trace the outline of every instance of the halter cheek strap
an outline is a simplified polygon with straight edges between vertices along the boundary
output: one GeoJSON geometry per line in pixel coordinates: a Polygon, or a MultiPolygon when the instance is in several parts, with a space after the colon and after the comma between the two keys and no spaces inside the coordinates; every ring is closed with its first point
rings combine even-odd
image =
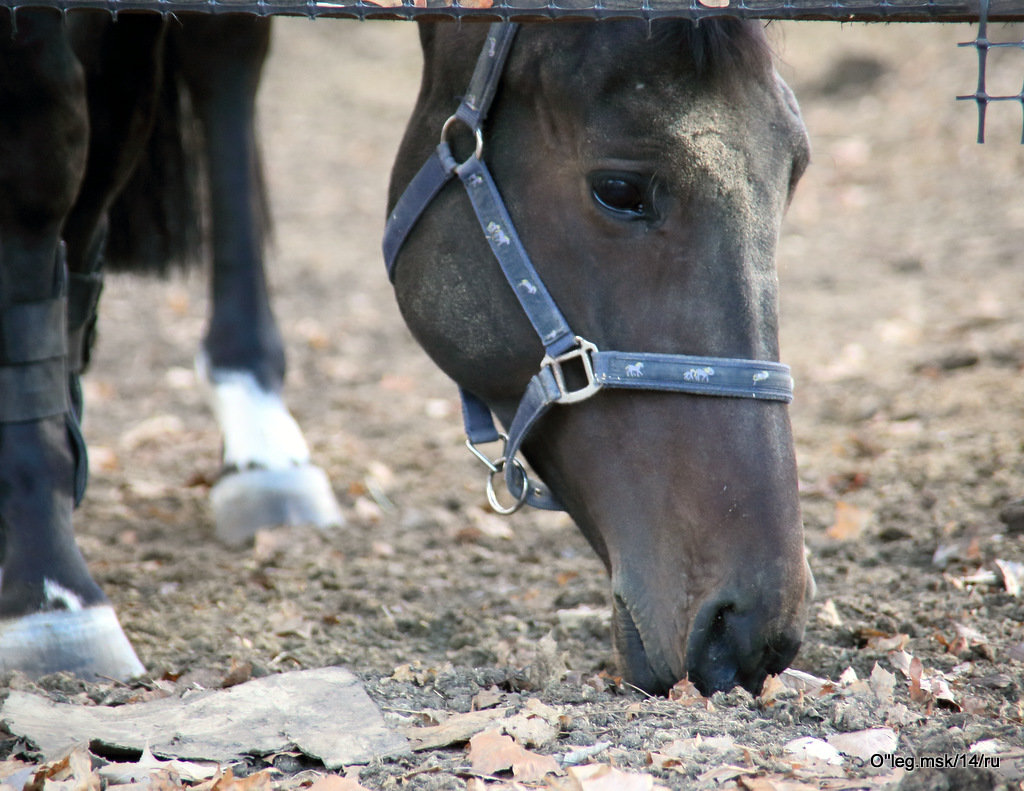
{"type": "Polygon", "coordinates": [[[388,218],[383,241],[384,258],[392,281],[398,253],[414,225],[442,188],[456,177],[463,184],[484,235],[508,283],[545,348],[539,372],[530,380],[506,435],[497,430],[490,408],[477,396],[460,388],[468,447],[490,470],[486,493],[492,507],[500,513],[512,513],[524,504],[561,511],[561,505],[544,485],[529,478],[517,455],[536,422],[553,406],[582,402],[605,388],[648,390],[788,402],[792,401],[793,383],[788,366],[772,361],[665,354],[604,351],[573,332],[531,262],[484,160],[482,124],[495,92],[518,26],[513,23],[495,23],[490,29],[464,100],[443,128],[441,143],[409,184],[388,218]],[[478,142],[474,155],[461,164],[455,161],[447,141],[449,130],[457,121],[466,124],[478,142]],[[493,479],[501,474],[515,501],[510,507],[498,502],[493,479]],[[502,440],[504,452],[494,461],[478,449],[479,445],[502,440]],[[571,367],[584,384],[572,389],[566,371],[571,367]]]}

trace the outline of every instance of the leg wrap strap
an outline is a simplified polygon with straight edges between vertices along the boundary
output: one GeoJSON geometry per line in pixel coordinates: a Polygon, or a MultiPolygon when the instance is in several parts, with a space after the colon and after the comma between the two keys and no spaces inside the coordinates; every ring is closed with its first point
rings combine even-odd
{"type": "Polygon", "coordinates": [[[38,302],[9,305],[0,311],[0,423],[28,421],[62,414],[69,410],[66,365],[66,299],[63,295],[38,302]]]}
{"type": "Polygon", "coordinates": [[[71,406],[67,349],[68,337],[68,301],[65,292],[65,269],[62,245],[58,254],[56,296],[46,300],[0,306],[0,424],[34,421],[64,415],[71,449],[75,459],[74,499],[77,506],[84,495],[88,476],[87,450],[76,413],[71,406]]]}

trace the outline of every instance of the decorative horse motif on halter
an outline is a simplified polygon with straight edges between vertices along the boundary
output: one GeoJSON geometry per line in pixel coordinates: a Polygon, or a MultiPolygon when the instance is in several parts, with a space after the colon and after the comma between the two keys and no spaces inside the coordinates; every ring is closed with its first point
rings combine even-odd
{"type": "Polygon", "coordinates": [[[686,371],[683,376],[685,381],[694,382],[700,382],[704,383],[709,382],[711,378],[715,373],[715,369],[709,366],[698,368],[692,368],[686,371]]]}

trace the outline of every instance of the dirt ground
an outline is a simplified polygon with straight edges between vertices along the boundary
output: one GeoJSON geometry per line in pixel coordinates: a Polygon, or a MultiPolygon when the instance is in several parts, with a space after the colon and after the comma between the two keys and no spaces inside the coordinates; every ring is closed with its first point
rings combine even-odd
{"type": "MultiPolygon", "coordinates": [[[[199,272],[158,283],[115,277],[103,297],[100,345],[86,389],[94,477],[77,523],[81,545],[151,675],[216,686],[230,671],[255,674],[339,664],[358,672],[393,725],[435,724],[475,708],[518,711],[536,698],[554,709],[551,731],[519,740],[535,752],[559,756],[597,745],[581,759],[644,774],[666,788],[1020,788],[1024,773],[1024,596],[1019,592],[1024,523],[999,520],[1005,505],[1024,494],[1024,296],[1021,112],[1010,103],[992,108],[987,145],[975,145],[975,110],[954,96],[975,90],[975,54],[955,45],[974,36],[970,26],[771,25],[781,71],[801,99],[815,158],[791,209],[779,252],[784,360],[793,367],[798,393],[793,408],[807,541],[820,590],[796,668],[832,683],[802,691],[774,683],[759,701],[743,692],[655,701],[618,683],[610,662],[609,601],[604,569],[566,517],[532,512],[502,520],[486,511],[481,471],[463,447],[454,389],[412,342],[393,303],[378,249],[388,172],[418,81],[416,29],[407,23],[281,20],[262,98],[263,132],[277,229],[271,279],[291,358],[287,398],[344,505],[348,525],[330,534],[301,529],[261,535],[254,549],[229,550],[214,543],[206,494],[218,467],[218,436],[190,367],[204,323],[206,278],[199,272]],[[808,758],[794,739],[854,734],[842,764],[808,758]],[[865,748],[871,734],[899,737],[894,749],[865,748]],[[972,768],[980,755],[1001,756],[1000,767],[972,768]],[[929,760],[956,762],[957,768],[921,768],[929,760]]],[[[462,742],[354,770],[366,789],[479,789],[511,782],[508,772],[476,777],[462,742]]],[[[52,694],[72,700],[122,700],[125,690],[55,679],[45,684],[52,694]]],[[[1024,73],[1021,51],[996,51],[993,89],[1016,94],[1024,73]]],[[[648,788],[648,779],[623,775],[608,788],[648,788]]],[[[286,775],[304,766],[286,756],[276,762],[286,775]]],[[[1020,40],[1022,30],[995,30],[997,36],[1020,40]]]]}

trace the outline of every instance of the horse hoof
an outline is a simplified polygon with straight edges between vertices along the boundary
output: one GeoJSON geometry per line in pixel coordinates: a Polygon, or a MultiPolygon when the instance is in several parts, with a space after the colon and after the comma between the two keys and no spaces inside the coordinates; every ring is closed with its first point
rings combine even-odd
{"type": "Polygon", "coordinates": [[[344,519],[325,472],[317,466],[307,464],[281,469],[247,469],[227,474],[211,489],[210,497],[215,519],[216,537],[225,544],[236,546],[246,544],[260,529],[283,525],[312,525],[322,529],[343,525],[344,519]]]}
{"type": "Polygon", "coordinates": [[[109,604],[77,610],[58,610],[32,614],[15,619],[0,619],[0,671],[19,670],[33,677],[61,671],[69,672],[88,680],[126,680],[143,674],[145,670],[119,624],[117,616],[109,604]]]}

